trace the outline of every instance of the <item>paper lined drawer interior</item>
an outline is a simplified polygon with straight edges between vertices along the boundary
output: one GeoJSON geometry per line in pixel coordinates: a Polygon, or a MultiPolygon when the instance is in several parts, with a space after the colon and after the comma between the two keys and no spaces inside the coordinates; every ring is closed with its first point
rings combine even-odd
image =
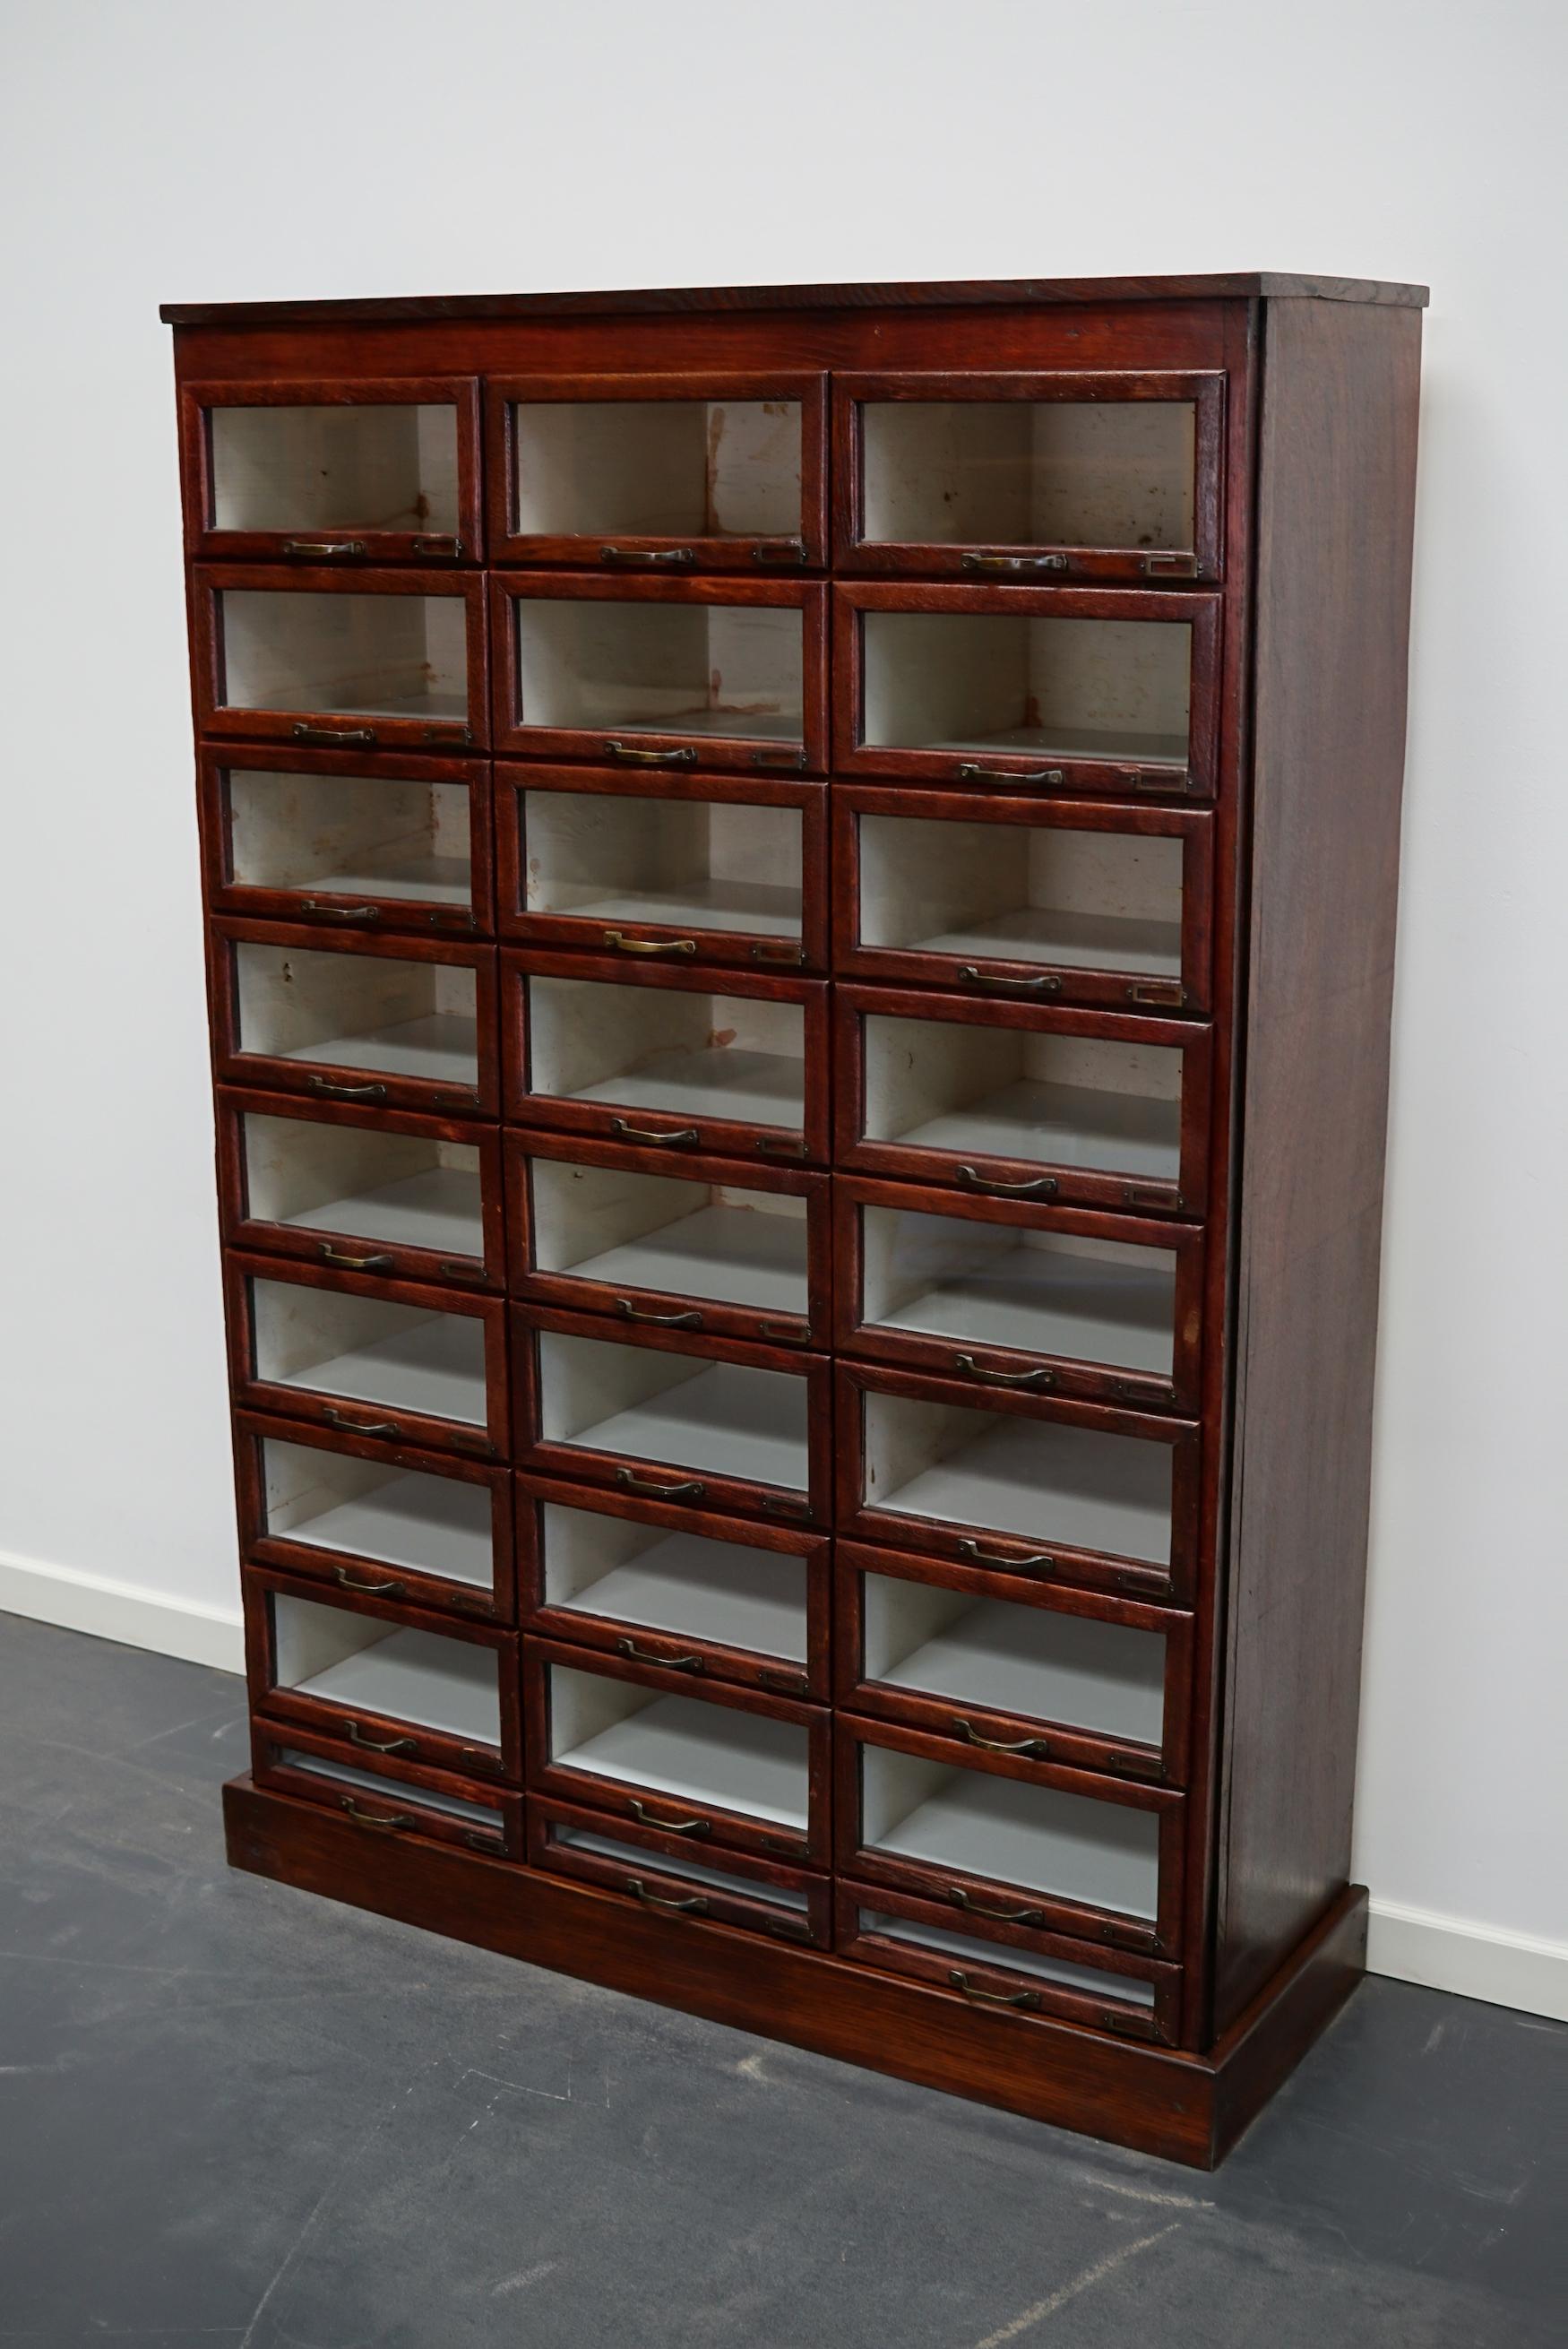
{"type": "Polygon", "coordinates": [[[543,1599],[547,1607],[631,1623],[804,1664],[807,1653],[807,1569],[802,1557],[548,1503],[540,1511],[543,1599]]]}
{"type": "Polygon", "coordinates": [[[616,729],[633,732],[800,740],[803,728],[803,615],[799,608],[734,604],[686,604],[521,596],[514,599],[521,723],[545,729],[616,729]]]}
{"type": "Polygon", "coordinates": [[[810,1790],[808,1732],[793,1723],[552,1663],[549,1668],[550,1757],[561,1768],[641,1785],[679,1799],[767,1819],[802,1833],[808,1826],[810,1790]]]}
{"type": "Polygon", "coordinates": [[[863,613],[864,681],[861,740],[869,746],[949,750],[1010,750],[1075,759],[1186,763],[1189,745],[1192,630],[1185,621],[1131,621],[873,610],[863,613]]]}
{"type": "Polygon", "coordinates": [[[520,534],[725,537],[799,535],[801,529],[801,411],[799,400],[647,399],[521,401],[511,405],[515,486],[512,527],[520,534]]]}
{"type": "Polygon", "coordinates": [[[865,1014],[864,1134],[869,1139],[968,1156],[1000,1157],[1176,1181],[1180,1174],[1181,1053],[1174,1048],[1003,1026],[865,1014]]]}
{"type": "Polygon", "coordinates": [[[304,1062],[354,1067],[403,1078],[475,1087],[478,1080],[476,973],[464,966],[242,941],[233,947],[240,1050],[304,1062]]]}
{"type": "Polygon", "coordinates": [[[976,1526],[1078,1549],[1168,1566],[1171,1548],[1172,1453],[1164,1442],[1117,1434],[1044,1418],[931,1402],[870,1391],[863,1397],[863,1489],[866,1506],[897,1515],[976,1526]]]}
{"type": "Polygon", "coordinates": [[[440,1138],[246,1112],[242,1113],[247,1208],[251,1219],[475,1258],[483,1256],[480,1164],[478,1147],[440,1138]]]}
{"type": "Polygon", "coordinates": [[[271,1599],[277,1687],[356,1712],[377,1713],[457,1737],[499,1745],[501,1733],[497,1651],[275,1592],[271,1599]]]}
{"type": "Polygon", "coordinates": [[[869,1572],[861,1576],[864,1677],[896,1688],[1158,1747],[1162,1739],[1165,1641],[1162,1634],[869,1572]]]}
{"type": "Polygon", "coordinates": [[[457,418],[453,404],[216,404],[207,411],[211,471],[211,526],[218,531],[263,533],[356,531],[454,535],[459,525],[457,418]]]}
{"type": "Polygon", "coordinates": [[[1190,400],[868,400],[861,405],[862,536],[866,541],[934,544],[1191,550],[1194,543],[1195,408],[1190,400]]]}
{"type": "Polygon", "coordinates": [[[542,1330],[538,1334],[540,1429],[543,1440],[593,1452],[636,1458],[755,1483],[804,1490],[809,1483],[807,1387],[801,1377],[723,1361],[542,1330]]]}
{"type": "Polygon", "coordinates": [[[859,819],[860,885],[857,933],[863,947],[1171,977],[1181,976],[1182,847],[1178,839],[1103,832],[862,814],[859,819]]]}
{"type": "Polygon", "coordinates": [[[686,1296],[803,1317],[808,1309],[807,1203],[801,1196],[536,1157],[530,1162],[533,1257],[537,1270],[615,1287],[686,1296]]]}
{"type": "Polygon", "coordinates": [[[865,1744],[861,1749],[861,1841],[872,1850],[975,1878],[1014,1885],[1085,1905],[1151,1920],[1158,1914],[1159,1819],[1154,1814],[1037,1784],[865,1744]]]}
{"type": "Polygon", "coordinates": [[[233,709],[462,721],[469,718],[466,604],[461,596],[227,588],[219,593],[221,626],[220,704],[233,709]]]}
{"type": "Polygon", "coordinates": [[[1171,1377],[1174,1350],[1176,1258],[1171,1250],[1012,1224],[866,1205],[860,1209],[862,1269],[861,1319],[889,1329],[1171,1377]]]}
{"type": "Polygon", "coordinates": [[[486,1486],[269,1436],[262,1440],[263,1531],[268,1536],[487,1588],[493,1587],[495,1567],[491,1501],[486,1486]]]}
{"type": "Polygon", "coordinates": [[[988,1940],[907,1918],[861,1909],[858,1918],[860,1931],[987,1968],[1024,1973],[1063,1988],[1151,2010],[1155,2002],[1154,1984],[1131,1976],[1083,1966],[1018,1945],[988,1940]]]}
{"type": "Polygon", "coordinates": [[[522,794],[527,914],[614,923],[628,922],[799,938],[802,909],[802,820],[799,810],[739,802],[536,790],[522,794]]]}
{"type": "Polygon", "coordinates": [[[487,1417],[484,1327],[476,1316],[445,1313],[360,1293],[253,1277],[250,1281],[254,1370],[259,1380],[482,1426],[487,1417]]]}
{"type": "Polygon", "coordinates": [[[565,1099],[772,1126],[799,1127],[804,1116],[804,1013],[799,1004],[703,990],[531,976],[527,985],[531,1091],[565,1099]]]}
{"type": "Polygon", "coordinates": [[[232,879],[237,885],[273,891],[309,891],[373,899],[407,899],[467,907],[472,899],[469,790],[460,783],[235,768],[225,774],[232,879]]]}

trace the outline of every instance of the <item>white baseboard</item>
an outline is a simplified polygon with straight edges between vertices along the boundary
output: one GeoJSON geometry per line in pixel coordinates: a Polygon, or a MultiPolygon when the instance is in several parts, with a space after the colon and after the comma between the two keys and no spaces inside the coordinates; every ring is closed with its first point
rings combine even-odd
{"type": "Polygon", "coordinates": [[[151,1592],[143,1588],[81,1570],[0,1550],[0,1612],[10,1612],[105,1639],[242,1674],[244,1668],[242,1621],[239,1607],[224,1609],[151,1592]]]}
{"type": "MultiPolygon", "coordinates": [[[[1568,1945],[1374,1898],[1370,1906],[1367,1970],[1374,1972],[1530,2013],[1568,2021],[1568,1945]]],[[[154,1593],[111,1578],[0,1551],[0,1609],[238,1673],[244,1670],[242,1617],[238,1609],[223,1609],[154,1593]]]]}

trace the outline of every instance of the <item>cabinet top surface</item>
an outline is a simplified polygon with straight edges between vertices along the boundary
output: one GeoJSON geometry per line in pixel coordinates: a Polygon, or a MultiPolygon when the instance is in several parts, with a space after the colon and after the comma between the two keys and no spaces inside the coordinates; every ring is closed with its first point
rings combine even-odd
{"type": "Polygon", "coordinates": [[[958,281],[916,283],[599,291],[162,305],[160,317],[169,325],[242,327],[284,325],[661,313],[1029,305],[1280,296],[1424,308],[1430,297],[1425,285],[1263,271],[1177,276],[958,281]]]}

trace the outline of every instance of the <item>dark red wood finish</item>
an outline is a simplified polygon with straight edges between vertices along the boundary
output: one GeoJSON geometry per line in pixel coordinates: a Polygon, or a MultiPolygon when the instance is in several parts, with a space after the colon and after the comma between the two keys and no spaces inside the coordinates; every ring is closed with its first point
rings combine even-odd
{"type": "Polygon", "coordinates": [[[726,1519],[705,1507],[689,1507],[519,1473],[516,1483],[516,1535],[521,1620],[525,1629],[558,1641],[615,1653],[689,1674],[824,1703],[830,1701],[830,1546],[826,1537],[772,1523],[726,1519]],[[806,1655],[803,1666],[760,1650],[740,1649],[679,1630],[549,1600],[546,1588],[548,1526],[544,1513],[553,1506],[643,1526],[657,1536],[683,1535],[742,1546],[755,1552],[758,1585],[765,1584],[773,1559],[787,1559],[802,1568],[805,1588],[806,1655]]]}
{"type": "Polygon", "coordinates": [[[506,1469],[377,1439],[321,1430],[304,1422],[237,1412],[233,1423],[241,1562],[276,1568],[294,1577],[320,1577],[347,1593],[460,1614],[511,1628],[517,1620],[511,1481],[506,1469]],[[494,1578],[490,1586],[465,1583],[432,1568],[423,1569],[269,1531],[263,1446],[268,1440],[372,1464],[395,1472],[437,1476],[485,1490],[490,1516],[494,1578]]]}
{"type": "Polygon", "coordinates": [[[621,1895],[653,1913],[681,1921],[703,1920],[825,1950],[832,1941],[830,1885],[825,1877],[727,1848],[704,1858],[704,1847],[629,1819],[607,1820],[601,1812],[534,1795],[528,1803],[528,1857],[532,1867],[621,1895]],[[587,1837],[627,1847],[622,1853],[605,1853],[572,1839],[587,1837]]]}
{"type": "Polygon", "coordinates": [[[358,751],[380,749],[428,754],[483,749],[488,740],[487,636],[482,577],[474,572],[334,568],[232,564],[198,566],[191,574],[192,667],[198,730],[207,736],[277,741],[312,748],[358,751]],[[226,591],[384,596],[461,597],[465,606],[467,708],[464,717],[400,715],[377,710],[317,709],[303,699],[300,707],[257,709],[235,706],[226,700],[222,597],[226,591]]]}
{"type": "MultiPolygon", "coordinates": [[[[499,927],[502,937],[530,947],[608,952],[637,961],[659,956],[679,965],[826,972],[829,964],[828,790],[820,782],[671,771],[654,777],[590,769],[538,766],[506,761],[495,766],[499,927]],[[616,801],[725,805],[745,804],[797,811],[800,818],[802,930],[799,939],[744,927],[720,928],[668,921],[612,919],[573,913],[529,911],[525,900],[530,855],[524,795],[558,792],[616,801]]],[[[771,876],[783,884],[791,878],[787,869],[771,876]]]]}
{"type": "Polygon", "coordinates": [[[215,1097],[220,1214],[224,1239],[233,1245],[401,1279],[453,1283],[498,1291],[506,1284],[506,1244],[500,1137],[494,1128],[329,1101],[305,1102],[297,1096],[220,1087],[215,1097]],[[461,1144],[479,1153],[483,1255],[449,1256],[430,1248],[335,1228],[266,1220],[252,1215],[248,1193],[244,1122],[248,1115],[292,1121],[299,1124],[380,1133],[461,1144]]]}
{"type": "Polygon", "coordinates": [[[602,1313],[624,1324],[677,1326],[767,1344],[808,1345],[826,1350],[832,1332],[832,1234],[830,1182],[823,1174],[758,1163],[751,1164],[555,1134],[531,1130],[504,1136],[511,1291],[526,1301],[573,1311],[602,1313]],[[804,1199],[808,1310],[805,1316],[693,1296],[683,1290],[638,1289],[538,1267],[533,1230],[531,1165],[542,1160],[568,1165],[618,1170],[655,1179],[688,1181],[694,1190],[709,1185],[804,1199]]]}
{"type": "Polygon", "coordinates": [[[491,377],[486,386],[486,430],[490,547],[496,563],[604,567],[613,570],[782,571],[821,566],[827,558],[827,379],[820,372],[694,373],[491,377]],[[800,514],[798,531],[786,534],[640,533],[614,529],[563,534],[528,533],[519,529],[515,406],[529,402],[609,402],[615,401],[797,402],[800,409],[800,514]]]}
{"type": "Polygon", "coordinates": [[[204,749],[198,757],[198,801],[208,910],[265,921],[315,925],[357,925],[381,931],[407,931],[416,936],[485,936],[493,934],[494,923],[489,763],[301,749],[277,750],[238,744],[204,749]],[[329,880],[293,887],[258,886],[234,877],[229,776],[254,772],[459,785],[469,794],[471,895],[469,906],[394,893],[345,892],[329,880]]]}
{"type": "Polygon", "coordinates": [[[192,558],[226,561],[244,557],[382,563],[477,563],[484,557],[480,531],[479,384],[471,378],[413,378],[395,375],[386,378],[305,380],[186,381],[180,389],[180,431],[187,553],[192,558]],[[329,530],[306,526],[295,533],[227,530],[214,527],[211,415],[215,407],[312,407],[348,409],[389,404],[452,407],[455,415],[459,518],[457,533],[386,530],[368,520],[348,521],[329,530]]]}
{"type": "Polygon", "coordinates": [[[1217,580],[1222,573],[1223,523],[1222,494],[1226,378],[1222,372],[1184,374],[1145,372],[1031,374],[923,372],[836,374],[833,381],[834,564],[850,572],[1027,578],[1039,573],[1093,581],[1217,580]],[[904,543],[868,540],[864,535],[863,408],[868,402],[957,402],[1104,403],[1136,401],[1191,403],[1194,409],[1193,538],[1190,561],[1158,549],[1066,544],[1043,540],[904,543]]]}
{"type": "Polygon", "coordinates": [[[284,1729],[253,1722],[253,1779],[258,1787],[328,1808],[372,1837],[424,1838],[517,1862],[524,1858],[524,1807],[522,1796],[494,1783],[464,1779],[426,1764],[355,1750],[351,1758],[336,1739],[323,1736],[292,1721],[284,1729]],[[311,1755],[340,1768],[346,1765],[385,1783],[377,1792],[300,1765],[291,1755],[311,1755]],[[431,1795],[467,1804],[493,1816],[492,1826],[442,1809],[431,1795]]]}

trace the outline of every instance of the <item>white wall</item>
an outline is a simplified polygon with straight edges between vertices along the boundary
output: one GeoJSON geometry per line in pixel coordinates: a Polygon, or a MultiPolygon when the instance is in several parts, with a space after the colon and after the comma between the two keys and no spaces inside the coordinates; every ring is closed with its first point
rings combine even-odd
{"type": "Polygon", "coordinates": [[[1179,6],[1171,0],[476,0],[446,11],[398,1],[14,0],[5,106],[5,653],[6,882],[0,892],[9,1139],[0,1158],[5,1299],[0,1330],[1,1545],[88,1582],[5,1581],[11,1604],[231,1654],[233,1584],[169,354],[157,302],[612,285],[1275,269],[1427,279],[1431,284],[1358,1867],[1383,1904],[1382,1961],[1460,1980],[1461,1940],[1426,1932],[1418,1911],[1473,1920],[1484,1992],[1549,2003],[1552,1951],[1568,1956],[1562,1800],[1568,1752],[1568,1446],[1563,1413],[1564,1054],[1559,1033],[1568,798],[1559,732],[1564,653],[1562,98],[1568,17],[1553,4],[1179,6]]]}

